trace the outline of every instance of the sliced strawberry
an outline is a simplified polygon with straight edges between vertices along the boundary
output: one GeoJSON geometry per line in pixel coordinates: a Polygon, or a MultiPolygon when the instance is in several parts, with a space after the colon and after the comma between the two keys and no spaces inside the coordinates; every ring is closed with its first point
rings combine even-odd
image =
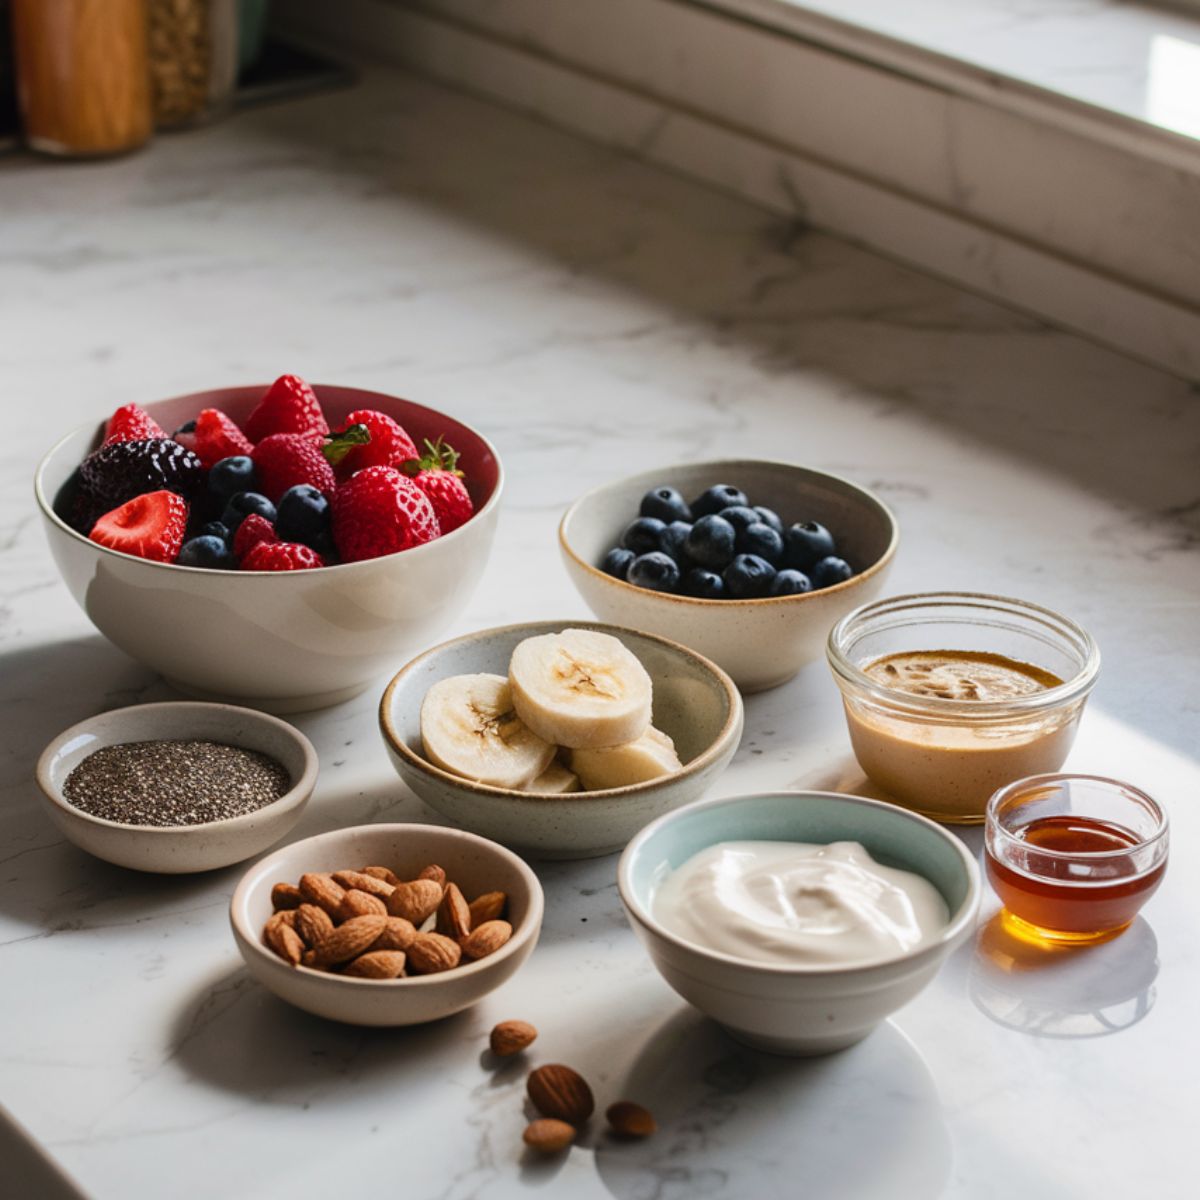
{"type": "Polygon", "coordinates": [[[322,437],[330,431],[314,391],[305,381],[294,375],[284,375],[274,382],[244,424],[245,434],[255,443],[274,433],[311,433],[322,437]]]}
{"type": "Polygon", "coordinates": [[[475,513],[473,503],[464,481],[463,472],[457,468],[458,453],[439,436],[436,442],[424,441],[428,453],[419,459],[407,461],[402,469],[429,498],[437,515],[442,534],[448,533],[464,524],[475,513]]]}
{"type": "Polygon", "coordinates": [[[299,484],[308,484],[328,495],[334,491],[336,483],[333,469],[323,453],[320,441],[308,434],[281,433],[268,435],[254,446],[252,456],[261,492],[274,502],[288,489],[299,484]]]}
{"type": "Polygon", "coordinates": [[[405,461],[419,457],[415,443],[405,430],[392,417],[376,410],[356,410],[346,417],[341,427],[343,433],[361,425],[369,436],[365,444],[347,445],[343,450],[331,445],[326,447],[326,455],[334,465],[339,480],[347,479],[358,470],[371,466],[389,466],[399,468],[405,461]]]}
{"type": "Polygon", "coordinates": [[[240,569],[258,571],[287,571],[317,568],[325,565],[320,555],[307,546],[296,542],[261,542],[254,547],[240,563],[240,569]]]}
{"type": "Polygon", "coordinates": [[[118,442],[147,440],[167,437],[166,432],[145,411],[135,404],[128,404],[117,409],[110,418],[105,431],[104,445],[118,442]]]}
{"type": "Polygon", "coordinates": [[[260,514],[252,513],[245,517],[239,526],[235,535],[232,548],[235,556],[239,561],[248,555],[252,549],[263,543],[275,543],[280,540],[272,523],[260,514]]]}
{"type": "Polygon", "coordinates": [[[205,468],[210,468],[217,462],[227,457],[249,455],[254,446],[232,419],[219,409],[203,409],[197,418],[194,433],[194,449],[205,468]]]}
{"type": "Polygon", "coordinates": [[[411,479],[393,468],[377,466],[361,470],[336,490],[333,499],[333,533],[336,546],[343,562],[352,562],[398,552],[434,539],[441,534],[437,516],[429,499],[411,479]]]}
{"type": "Polygon", "coordinates": [[[184,541],[188,511],[187,501],[174,492],[162,490],[139,495],[99,518],[90,531],[90,539],[108,548],[153,561],[168,563],[175,560],[184,541]]]}

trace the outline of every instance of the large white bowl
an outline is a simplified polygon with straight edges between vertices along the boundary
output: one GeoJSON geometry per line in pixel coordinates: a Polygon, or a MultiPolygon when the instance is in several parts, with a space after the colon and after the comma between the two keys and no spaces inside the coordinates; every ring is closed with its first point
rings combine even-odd
{"type": "Polygon", "coordinates": [[[979,873],[974,858],[951,832],[919,815],[879,801],[823,792],[784,792],[701,802],[662,817],[632,840],[618,867],[618,888],[634,929],[664,980],[686,1000],[726,1027],[739,1040],[771,1052],[800,1055],[821,1054],[858,1042],[891,1013],[915,997],[930,982],[949,953],[972,933],[980,895],[979,873]],[[950,918],[939,938],[927,946],[864,966],[774,965],[742,959],[696,945],[664,929],[653,914],[655,890],[671,872],[703,849],[730,840],[796,841],[822,844],[848,840],[860,842],[878,862],[919,873],[936,887],[947,903],[950,918]]]}
{"type": "Polygon", "coordinates": [[[237,946],[252,976],[283,1000],[318,1016],[365,1026],[403,1026],[437,1020],[469,1007],[510,979],[532,952],[539,936],[544,907],[543,893],[537,877],[519,857],[495,843],[466,832],[436,826],[409,824],[383,824],[345,828],[294,843],[257,862],[240,881],[230,904],[230,919],[237,946]],[[443,973],[392,980],[372,980],[347,977],[287,964],[262,944],[262,929],[272,911],[271,888],[276,882],[296,883],[302,874],[380,865],[392,868],[402,879],[414,878],[425,865],[439,864],[468,897],[496,890],[507,892],[512,938],[490,956],[443,973]]]}
{"type": "Polygon", "coordinates": [[[530,623],[486,630],[444,643],[413,660],[388,684],[379,709],[380,728],[393,764],[403,780],[428,805],[460,825],[541,858],[573,859],[605,855],[621,849],[635,832],[651,820],[702,795],[726,767],[739,745],[743,724],[742,697],[726,674],[702,657],[666,639],[592,622],[559,621],[530,623]],[[645,666],[653,682],[653,723],[674,739],[684,770],[643,784],[556,796],[536,795],[479,784],[446,772],[425,759],[421,741],[420,708],[425,692],[438,680],[457,674],[489,673],[507,675],[513,648],[525,639],[571,627],[596,630],[619,638],[645,666]]]}
{"type": "MultiPolygon", "coordinates": [[[[501,463],[489,442],[469,427],[441,413],[401,399],[360,389],[319,385],[316,389],[332,427],[354,409],[375,408],[395,418],[417,441],[442,435],[457,448],[478,511],[464,526],[425,545],[382,558],[298,572],[221,571],[155,563],[102,547],[75,531],[55,512],[55,500],[85,455],[98,443],[102,426],[91,424],[65,437],[45,456],[36,473],[35,490],[53,556],[71,593],[98,629],[123,651],[161,673],[173,685],[190,696],[226,698],[279,713],[319,708],[350,698],[435,638],[464,608],[484,569],[494,535],[503,483],[501,463]]],[[[203,407],[217,407],[242,422],[265,391],[265,385],[202,392],[144,406],[168,432],[196,416],[203,407]]]]}
{"type": "Polygon", "coordinates": [[[840,477],[790,463],[753,460],[724,460],[657,468],[598,487],[576,500],[565,513],[559,528],[560,549],[570,578],[589,607],[601,620],[670,637],[698,651],[724,669],[744,693],[764,690],[784,683],[823,652],[828,631],[843,615],[879,594],[898,545],[898,529],[892,512],[872,493],[840,477]],[[641,497],[655,485],[675,486],[688,500],[719,483],[729,483],[746,492],[752,503],[773,508],[787,525],[804,520],[817,520],[834,534],[840,554],[859,572],[841,584],[802,595],[744,600],[706,600],[642,589],[608,575],[598,567],[608,549],[619,544],[623,529],[637,516],[641,497]]]}

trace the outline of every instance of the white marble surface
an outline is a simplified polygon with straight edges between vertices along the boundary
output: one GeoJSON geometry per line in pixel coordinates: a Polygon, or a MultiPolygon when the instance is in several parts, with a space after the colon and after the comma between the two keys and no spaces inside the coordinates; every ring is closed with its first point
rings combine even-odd
{"type": "MultiPolygon", "coordinates": [[[[174,138],[129,161],[69,168],[24,160],[0,165],[4,412],[0,523],[0,1101],[92,1198],[329,1197],[368,1177],[413,1200],[554,1197],[1028,1197],[1189,1194],[1197,1103],[1191,1071],[1200,988],[1194,880],[1200,867],[1196,702],[1200,405],[1188,385],[735,200],[431,86],[377,71],[362,86],[174,138]],[[550,904],[542,943],[521,975],[476,1010],[431,1028],[387,1033],[339,1028],[286,1009],[245,977],[225,921],[237,868],[194,879],[144,878],[91,860],[59,840],[33,799],[32,762],[53,733],[95,710],[170,696],[163,684],[98,638],[57,581],[31,503],[33,459],[66,428],[126,403],[283,372],[401,392],[460,415],[493,435],[512,477],[494,559],[460,629],[583,613],[555,557],[554,524],[570,497],[610,476],[681,458],[764,452],[847,473],[894,504],[904,531],[893,586],[996,589],[1064,609],[1091,627],[1106,660],[1071,766],[1125,775],[1163,797],[1174,819],[1173,866],[1138,926],[1109,947],[1034,967],[993,954],[987,925],[926,992],[855,1050],[807,1064],[751,1055],[693,1014],[655,977],[620,915],[612,859],[539,866],[550,904]],[[560,1163],[521,1158],[522,1067],[492,1068],[480,1053],[489,1026],[513,1015],[539,1024],[538,1057],[577,1064],[606,1101],[626,1092],[651,1103],[664,1129],[643,1147],[615,1146],[594,1130],[560,1163]]],[[[744,745],[718,790],[858,783],[831,681],[819,663],[779,691],[749,698],[744,745]]],[[[322,754],[323,779],[296,836],[363,821],[430,818],[389,772],[368,696],[298,722],[322,754]]]]}

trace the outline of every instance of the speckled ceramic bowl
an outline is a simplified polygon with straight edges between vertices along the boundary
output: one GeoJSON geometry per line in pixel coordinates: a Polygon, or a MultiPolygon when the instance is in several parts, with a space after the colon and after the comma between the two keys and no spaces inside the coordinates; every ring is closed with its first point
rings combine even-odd
{"type": "Polygon", "coordinates": [[[288,845],[255,864],[240,881],[230,904],[230,919],[237,946],[252,976],[283,1000],[316,1015],[357,1025],[398,1027],[436,1020],[468,1008],[511,978],[533,951],[539,935],[544,907],[543,892],[535,874],[519,857],[499,845],[467,832],[429,825],[381,824],[337,830],[288,845]],[[272,910],[270,891],[275,882],[296,882],[302,874],[383,864],[403,878],[413,878],[430,863],[441,865],[469,899],[488,891],[504,891],[508,897],[507,919],[514,925],[511,940],[490,956],[443,973],[391,980],[349,978],[287,964],[262,944],[262,929],[272,910]]]}
{"type": "MultiPolygon", "coordinates": [[[[46,454],[36,473],[35,490],[53,556],[71,593],[98,629],[126,653],[156,670],[182,692],[203,698],[229,699],[280,713],[320,708],[350,698],[434,639],[465,606],[485,567],[494,535],[503,483],[502,468],[493,446],[476,431],[444,414],[403,399],[354,388],[315,385],[326,415],[333,427],[355,408],[375,408],[397,419],[417,441],[442,435],[459,451],[477,513],[462,527],[429,543],[395,555],[312,570],[289,572],[222,571],[155,563],[104,548],[74,531],[54,509],[82,459],[99,441],[102,425],[88,425],[67,436],[46,454]]],[[[237,421],[245,420],[266,388],[261,385],[201,392],[144,406],[163,428],[171,431],[206,407],[219,407],[237,421]]]]}
{"type": "Polygon", "coordinates": [[[169,702],[127,707],[96,715],[65,730],[46,747],[37,764],[36,777],[49,816],[68,839],[88,853],[117,865],[143,871],[170,874],[191,873],[226,867],[262,852],[286,835],[299,819],[315,785],[319,769],[316,751],[304,734],[282,720],[247,708],[200,702],[169,702]],[[214,741],[255,750],[275,758],[288,771],[293,785],[284,796],[254,813],[193,826],[151,827],[125,824],[94,817],[66,802],[62,788],[72,770],[91,753],[113,744],[161,739],[214,741]]]}
{"type": "Polygon", "coordinates": [[[602,620],[670,637],[698,651],[724,669],[745,693],[780,686],[822,653],[830,628],[845,614],[880,593],[898,543],[898,527],[891,511],[872,493],[840,477],[793,464],[755,460],[725,460],[657,468],[601,486],[578,498],[565,513],[559,528],[560,549],[570,578],[591,610],[602,620]],[[822,523],[834,534],[840,554],[859,572],[841,584],[803,595],[745,600],[705,600],[650,591],[616,579],[598,568],[606,552],[618,543],[623,529],[636,517],[643,494],[658,485],[675,486],[688,500],[719,483],[730,483],[747,493],[753,503],[773,508],[786,524],[809,519],[822,523]]]}
{"type": "Polygon", "coordinates": [[[572,859],[598,856],[618,851],[647,822],[702,795],[725,768],[739,744],[743,726],[743,707],[738,691],[726,674],[702,657],[666,639],[606,625],[574,620],[523,624],[481,631],[440,645],[411,661],[389,684],[380,703],[379,723],[391,760],[402,778],[427,805],[461,825],[540,858],[572,859]],[[506,675],[514,647],[524,639],[567,628],[593,629],[617,637],[638,657],[650,675],[654,686],[653,723],[674,739],[684,770],[640,785],[555,796],[539,796],[478,784],[444,771],[424,758],[420,730],[420,707],[428,687],[448,676],[483,672],[506,675]]]}

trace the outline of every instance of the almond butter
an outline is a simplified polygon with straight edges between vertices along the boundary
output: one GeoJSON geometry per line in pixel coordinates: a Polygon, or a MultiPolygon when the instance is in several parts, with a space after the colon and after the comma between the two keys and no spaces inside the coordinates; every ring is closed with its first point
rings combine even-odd
{"type": "Polygon", "coordinates": [[[295,930],[309,948],[313,947],[334,929],[333,919],[324,910],[313,904],[304,903],[296,911],[295,930]]]}
{"type": "Polygon", "coordinates": [[[367,950],[376,940],[385,927],[386,917],[379,915],[364,915],[349,919],[321,939],[313,949],[313,965],[319,967],[331,966],[351,960],[367,950]]]}
{"type": "Polygon", "coordinates": [[[594,1099],[591,1089],[581,1075],[570,1067],[560,1064],[547,1064],[533,1071],[527,1079],[527,1093],[535,1108],[545,1116],[557,1119],[577,1126],[588,1120],[594,1109],[594,1099]]]}
{"type": "Polygon", "coordinates": [[[507,1057],[517,1054],[533,1043],[537,1036],[537,1029],[527,1022],[516,1020],[509,1020],[497,1024],[491,1031],[489,1042],[491,1051],[499,1057],[507,1057]]]}
{"type": "Polygon", "coordinates": [[[404,972],[406,957],[404,951],[392,950],[374,950],[360,955],[349,963],[344,969],[343,974],[353,977],[384,980],[399,978],[404,972]]]}
{"type": "Polygon", "coordinates": [[[457,966],[461,959],[461,950],[457,943],[442,935],[435,933],[418,933],[407,950],[409,969],[416,974],[426,975],[449,970],[457,966]]]}
{"type": "Polygon", "coordinates": [[[288,883],[281,882],[274,885],[271,892],[271,898],[273,909],[277,911],[297,908],[303,901],[304,897],[298,888],[288,883]]]}
{"type": "Polygon", "coordinates": [[[446,884],[447,876],[445,871],[441,866],[434,864],[429,864],[418,873],[417,880],[430,880],[442,886],[446,884]]]}
{"type": "Polygon", "coordinates": [[[305,949],[304,943],[288,922],[268,922],[263,934],[267,944],[278,956],[293,966],[299,964],[305,949]]]}
{"type": "Polygon", "coordinates": [[[387,920],[383,931],[372,945],[370,950],[407,950],[417,935],[416,927],[409,921],[403,918],[389,916],[387,920]]]}
{"type": "Polygon", "coordinates": [[[393,887],[397,886],[401,881],[397,875],[389,868],[380,866],[369,866],[362,868],[362,874],[368,875],[387,883],[393,887]]]}
{"type": "Polygon", "coordinates": [[[345,870],[332,872],[332,879],[347,890],[359,890],[383,899],[390,895],[395,886],[363,872],[345,870]]]}
{"type": "Polygon", "coordinates": [[[344,896],[344,889],[332,879],[328,873],[306,873],[299,879],[299,889],[305,900],[323,909],[331,916],[335,916],[344,896]]]}
{"type": "Polygon", "coordinates": [[[657,1124],[652,1114],[644,1107],[628,1100],[621,1100],[610,1105],[606,1111],[606,1119],[613,1132],[623,1137],[642,1138],[652,1135],[657,1129],[657,1124]]]}
{"type": "Polygon", "coordinates": [[[499,891],[494,891],[483,894],[470,902],[469,907],[472,928],[491,920],[498,919],[504,915],[507,899],[506,893],[499,891]]]}
{"type": "Polygon", "coordinates": [[[356,916],[371,915],[388,916],[385,901],[378,896],[361,890],[352,888],[346,892],[341,903],[338,908],[337,915],[340,920],[347,920],[356,916]]]}
{"type": "Polygon", "coordinates": [[[427,879],[403,883],[395,887],[386,901],[388,911],[391,915],[403,917],[419,927],[438,907],[442,898],[442,885],[427,879]]]}
{"type": "Polygon", "coordinates": [[[512,936],[512,926],[505,920],[491,920],[484,923],[471,931],[461,942],[463,954],[472,959],[477,960],[492,954],[506,943],[512,936]]]}
{"type": "Polygon", "coordinates": [[[563,1121],[551,1118],[543,1118],[534,1121],[528,1125],[523,1134],[523,1143],[538,1153],[547,1155],[561,1152],[570,1146],[575,1139],[576,1131],[572,1125],[563,1121]]]}
{"type": "Polygon", "coordinates": [[[437,915],[436,931],[459,941],[471,931],[471,921],[469,907],[460,889],[453,883],[447,883],[437,915]]]}

